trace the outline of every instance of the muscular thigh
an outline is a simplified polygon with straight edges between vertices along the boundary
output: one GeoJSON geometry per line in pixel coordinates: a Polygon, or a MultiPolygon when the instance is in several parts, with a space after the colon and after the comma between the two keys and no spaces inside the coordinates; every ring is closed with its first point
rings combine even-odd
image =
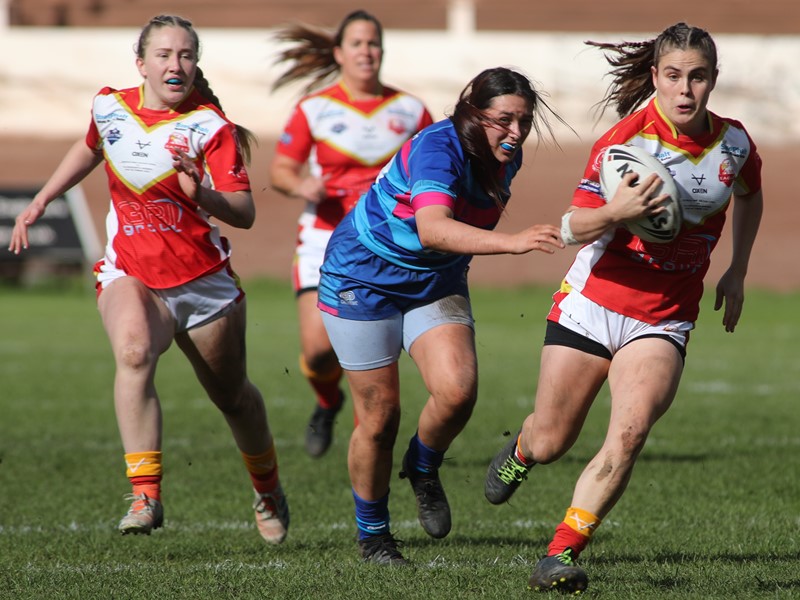
{"type": "Polygon", "coordinates": [[[663,337],[649,337],[635,340],[619,350],[615,356],[609,374],[609,383],[612,399],[612,427],[616,425],[623,429],[633,427],[647,431],[670,406],[676,394],[683,368],[683,361],[680,353],[672,342],[663,337]]]}
{"type": "Polygon", "coordinates": [[[606,358],[571,347],[559,345],[546,345],[542,348],[539,379],[537,384],[534,411],[534,424],[533,440],[539,442],[544,442],[551,448],[562,448],[565,442],[572,443],[577,435],[596,396],[607,378],[611,361],[606,358]]]}
{"type": "Polygon", "coordinates": [[[124,348],[134,344],[148,348],[158,355],[167,350],[173,338],[175,326],[175,321],[162,301],[148,288],[141,282],[133,277],[123,276],[112,281],[102,290],[98,299],[98,309],[115,355],[124,348]]]}
{"type": "Polygon", "coordinates": [[[411,347],[409,352],[421,374],[428,390],[435,395],[442,390],[462,389],[470,396],[477,385],[477,361],[474,340],[474,331],[470,326],[454,323],[446,323],[428,330],[417,338],[411,347]]]}
{"type": "Polygon", "coordinates": [[[242,299],[223,315],[210,322],[177,335],[176,341],[193,366],[201,382],[207,389],[233,387],[243,383],[246,373],[245,329],[246,325],[246,300],[242,299]]]}

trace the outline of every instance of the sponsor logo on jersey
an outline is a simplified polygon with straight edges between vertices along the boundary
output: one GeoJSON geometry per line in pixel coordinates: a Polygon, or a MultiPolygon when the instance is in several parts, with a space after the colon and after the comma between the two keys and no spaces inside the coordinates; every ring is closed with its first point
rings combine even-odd
{"type": "Polygon", "coordinates": [[[601,169],[601,165],[604,158],[607,150],[609,146],[606,146],[601,149],[596,156],[594,161],[592,165],[592,169],[595,173],[599,173],[601,169]]]}
{"type": "Polygon", "coordinates": [[[726,158],[721,162],[719,169],[719,180],[725,185],[729,187],[731,186],[736,175],[734,167],[731,160],[726,158]]]}
{"type": "Polygon", "coordinates": [[[181,233],[180,221],[183,215],[183,207],[173,200],[164,198],[144,203],[127,201],[119,202],[117,208],[122,232],[128,237],[144,233],[151,233],[170,232],[181,233]]]}
{"type": "Polygon", "coordinates": [[[318,120],[333,118],[339,118],[346,113],[343,109],[330,109],[321,111],[317,117],[318,120]]]}
{"type": "Polygon", "coordinates": [[[127,114],[122,111],[113,111],[113,112],[105,114],[100,115],[95,113],[94,117],[97,124],[101,124],[106,123],[113,121],[123,121],[127,120],[127,114]]]}
{"type": "Polygon", "coordinates": [[[335,124],[331,127],[331,129],[332,133],[339,134],[343,132],[347,129],[347,125],[343,122],[339,122],[335,124]]]}
{"type": "Polygon", "coordinates": [[[109,131],[105,138],[108,143],[112,145],[118,141],[122,138],[122,134],[118,129],[114,128],[109,131]]]}
{"type": "Polygon", "coordinates": [[[183,134],[175,132],[170,134],[169,138],[164,147],[171,151],[175,151],[180,150],[186,153],[190,152],[189,151],[189,145],[188,138],[183,134]]]}
{"type": "Polygon", "coordinates": [[[723,142],[720,149],[721,153],[741,158],[746,157],[747,153],[746,149],[736,146],[732,146],[727,144],[723,142]]]}
{"type": "Polygon", "coordinates": [[[701,187],[706,178],[705,174],[696,175],[691,173],[691,177],[694,181],[697,187],[691,188],[691,193],[696,194],[708,194],[708,189],[705,187],[701,187]]]}
{"type": "Polygon", "coordinates": [[[404,135],[407,131],[405,124],[401,119],[391,118],[388,125],[389,130],[398,135],[404,135]]]}
{"type": "Polygon", "coordinates": [[[204,134],[208,134],[208,129],[199,124],[200,123],[177,123],[175,130],[189,130],[196,133],[204,134]]]}
{"type": "Polygon", "coordinates": [[[672,155],[670,151],[667,150],[663,150],[656,155],[655,156],[660,162],[665,163],[669,161],[672,155]]]}
{"type": "Polygon", "coordinates": [[[577,188],[594,193],[598,195],[602,195],[601,187],[599,183],[590,179],[582,178],[577,188]]]}
{"type": "Polygon", "coordinates": [[[401,108],[393,108],[391,107],[386,110],[387,114],[394,115],[398,115],[402,117],[414,119],[418,118],[417,114],[408,110],[405,110],[401,108]]]}

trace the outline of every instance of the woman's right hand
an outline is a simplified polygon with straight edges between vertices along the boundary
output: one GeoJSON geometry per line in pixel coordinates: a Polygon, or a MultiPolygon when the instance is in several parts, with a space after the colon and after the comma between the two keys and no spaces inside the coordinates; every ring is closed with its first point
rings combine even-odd
{"type": "Polygon", "coordinates": [[[36,222],[45,212],[45,204],[34,198],[31,202],[16,218],[14,227],[12,232],[8,249],[12,252],[17,255],[24,249],[27,249],[29,245],[28,234],[28,228],[36,222]]]}
{"type": "Polygon", "coordinates": [[[561,238],[560,228],[549,224],[542,224],[538,225],[534,225],[518,233],[511,236],[511,246],[508,251],[509,254],[524,254],[534,250],[552,254],[558,249],[562,249],[566,247],[561,238]]]}
{"type": "Polygon", "coordinates": [[[638,175],[632,172],[624,175],[622,180],[614,196],[608,203],[608,207],[616,223],[621,224],[626,222],[635,221],[647,216],[657,215],[666,209],[660,204],[667,198],[667,194],[654,195],[662,181],[656,174],[652,174],[637,184],[636,182],[638,175]]]}

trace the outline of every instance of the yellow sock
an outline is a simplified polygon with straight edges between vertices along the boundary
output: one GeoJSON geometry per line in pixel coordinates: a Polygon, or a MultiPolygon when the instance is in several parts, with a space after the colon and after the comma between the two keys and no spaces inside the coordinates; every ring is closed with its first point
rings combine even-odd
{"type": "Polygon", "coordinates": [[[134,495],[146,494],[149,498],[161,501],[160,487],[162,476],[162,453],[159,451],[147,451],[143,452],[127,453],[124,455],[127,467],[126,474],[132,485],[134,495]]]}
{"type": "Polygon", "coordinates": [[[274,441],[266,452],[256,455],[250,455],[242,452],[242,456],[246,467],[254,487],[260,493],[272,492],[277,484],[277,479],[278,469],[274,441]]]}
{"type": "Polygon", "coordinates": [[[128,478],[148,476],[162,476],[162,453],[159,451],[146,451],[142,452],[126,453],[124,456],[127,468],[126,473],[128,478]]]}
{"type": "Polygon", "coordinates": [[[588,538],[590,538],[596,529],[601,523],[601,519],[586,510],[574,507],[570,507],[567,511],[564,519],[564,523],[576,532],[588,538]]]}

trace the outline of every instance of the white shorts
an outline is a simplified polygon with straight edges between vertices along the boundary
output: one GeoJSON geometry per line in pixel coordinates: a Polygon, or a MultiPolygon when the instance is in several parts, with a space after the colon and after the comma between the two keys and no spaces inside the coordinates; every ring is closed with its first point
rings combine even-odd
{"type": "Polygon", "coordinates": [[[332,230],[315,228],[312,224],[313,220],[307,219],[304,213],[299,222],[298,240],[292,270],[292,278],[294,290],[297,294],[310,290],[317,290],[320,279],[320,268],[323,262],[326,247],[333,232],[332,230]]]}
{"type": "MultiPolygon", "coordinates": [[[[164,289],[149,289],[163,301],[176,323],[174,332],[179,333],[208,323],[223,316],[238,302],[244,297],[244,292],[240,286],[238,280],[228,266],[213,273],[176,287],[164,289]]],[[[117,279],[127,276],[125,272],[115,267],[109,268],[103,263],[98,280],[98,295],[117,279]]]]}
{"type": "Polygon", "coordinates": [[[344,319],[321,311],[324,324],[342,368],[346,370],[357,371],[374,369],[389,365],[397,361],[403,349],[408,351],[419,336],[439,325],[452,323],[465,325],[474,330],[474,322],[469,299],[462,295],[451,295],[430,303],[414,306],[402,314],[398,313],[388,318],[374,321],[363,321],[344,319]]]}
{"type": "Polygon", "coordinates": [[[688,342],[689,332],[695,327],[693,322],[673,320],[665,320],[653,325],[612,311],[588,299],[576,290],[572,290],[558,305],[561,312],[558,323],[567,329],[593,340],[605,347],[613,355],[621,348],[636,338],[658,336],[667,337],[680,348],[685,348],[688,342]]]}

